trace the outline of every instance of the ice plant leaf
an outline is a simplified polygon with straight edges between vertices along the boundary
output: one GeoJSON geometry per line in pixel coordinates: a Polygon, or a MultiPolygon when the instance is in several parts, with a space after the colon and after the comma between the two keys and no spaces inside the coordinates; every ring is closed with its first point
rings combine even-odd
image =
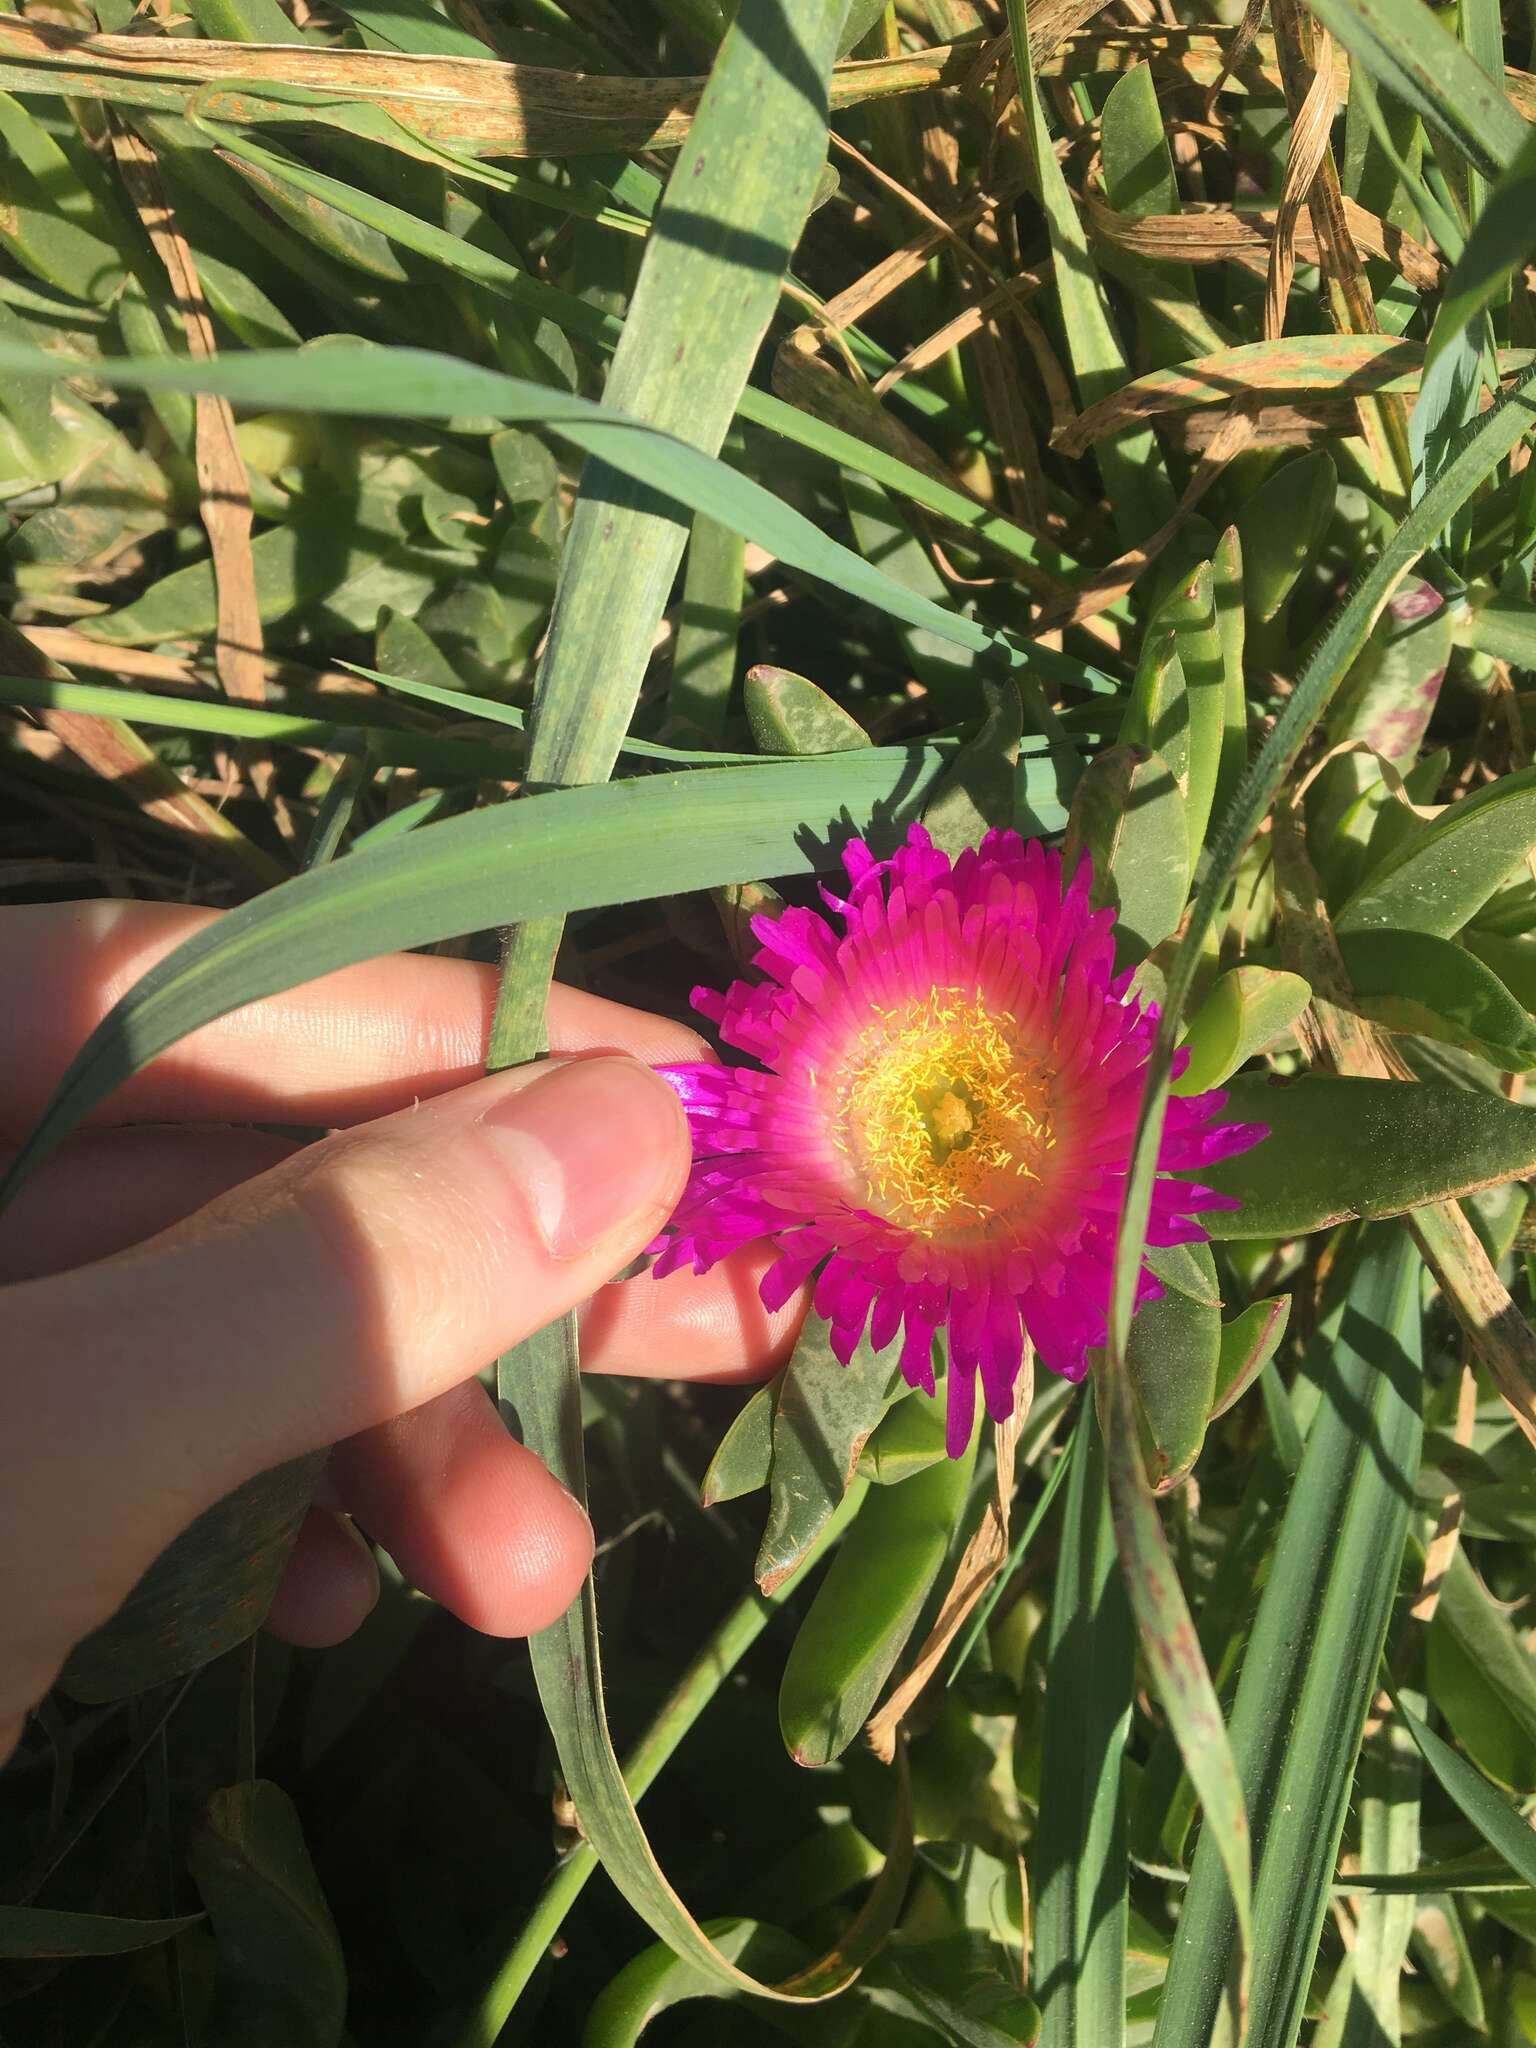
{"type": "Polygon", "coordinates": [[[769,1419],[769,1512],[754,1571],[761,1590],[770,1595],[797,1569],[852,1485],[863,1448],[901,1386],[891,1357],[877,1358],[866,1343],[861,1343],[842,1372],[833,1359],[828,1328],[817,1318],[809,1317],[779,1383],[769,1419]]]}
{"type": "MultiPolygon", "coordinates": [[[[1160,1300],[1144,1304],[1133,1324],[1126,1362],[1150,1440],[1149,1476],[1156,1491],[1167,1491],[1189,1472],[1199,1454],[1215,1395],[1221,1344],[1220,1308],[1171,1290],[1160,1300]]],[[[1215,1274],[1208,1246],[1189,1248],[1202,1254],[1214,1285],[1215,1274]]]]}
{"type": "Polygon", "coordinates": [[[256,1778],[214,1791],[191,1841],[188,1863],[217,1939],[217,1963],[209,2032],[226,2041],[281,2041],[295,2048],[335,2048],[342,2034],[347,1997],[347,1974],[339,1937],[312,1865],[295,1806],[276,1783],[256,1778]]]}
{"type": "Polygon", "coordinates": [[[1287,1032],[1310,1000],[1311,988],[1301,975],[1262,967],[1240,966],[1221,976],[1190,1022],[1184,1044],[1189,1062],[1172,1089],[1176,1095],[1187,1095],[1223,1085],[1247,1060],[1287,1032]]]}
{"type": "Polygon", "coordinates": [[[700,1486],[701,1503],[707,1507],[742,1496],[767,1485],[770,1476],[772,1449],[772,1416],[780,1378],[775,1378],[752,1392],[718,1443],[700,1486]]]}
{"type": "Polygon", "coordinates": [[[1292,1296],[1286,1295],[1255,1302],[1222,1327],[1216,1379],[1216,1393],[1209,1420],[1213,1420],[1235,1404],[1275,1354],[1288,1326],[1292,1296]]]}
{"type": "Polygon", "coordinates": [[[1080,848],[1092,856],[1096,898],[1115,906],[1117,931],[1128,959],[1139,959],[1175,930],[1188,894],[1189,864],[1185,803],[1174,773],[1161,755],[1123,744],[1103,751],[1086,769],[1074,792],[1065,849],[1069,866],[1080,848]]]}
{"type": "MultiPolygon", "coordinates": [[[[825,894],[831,917],[797,907],[754,923],[762,980],[694,994],[726,1042],[760,1065],[686,1064],[666,1070],[686,1108],[694,1141],[694,1174],[658,1248],[658,1277],[686,1264],[703,1273],[738,1246],[766,1236],[780,1254],[761,1284],[767,1304],[780,1305],[814,1272],[816,1310],[830,1325],[830,1354],[845,1365],[863,1340],[880,1353],[903,1332],[899,1369],[907,1384],[933,1392],[932,1338],[946,1331],[948,1444],[957,1457],[970,1440],[977,1379],[993,1420],[1008,1420],[1026,1332],[1046,1368],[1078,1380],[1105,1334],[1109,1268],[1130,1120],[1155,1023],[1114,970],[1110,909],[1090,909],[1091,862],[1081,861],[1069,881],[1062,856],[998,830],[953,861],[916,825],[891,860],[879,860],[857,839],[846,848],[847,895],[825,894]]],[[[1257,1143],[1263,1127],[1217,1122],[1223,1098],[1206,1094],[1174,1105],[1164,1139],[1151,1242],[1172,1247],[1207,1235],[1190,1217],[1211,1195],[1172,1177],[1257,1143]]],[[[1139,1294],[1151,1299],[1159,1284],[1146,1273],[1139,1294]]],[[[1203,1419],[1213,1387],[1208,1374],[1198,1408],[1203,1419]]]]}
{"type": "Polygon", "coordinates": [[[975,1437],[958,1458],[942,1459],[899,1485],[872,1487],[815,1596],[786,1662],[779,1698],[780,1725],[788,1752],[803,1766],[831,1763],[856,1737],[909,1638],[948,1549],[968,1490],[975,1454],[975,1437]]]}
{"type": "Polygon", "coordinates": [[[1331,1227],[1352,1217],[1382,1218],[1536,1174],[1536,1111],[1496,1096],[1441,1082],[1409,1083],[1371,1078],[1309,1074],[1279,1082],[1264,1075],[1243,1076],[1231,1084],[1228,1099],[1233,1110],[1262,1119],[1272,1132],[1271,1141],[1240,1160],[1214,1164],[1201,1175],[1237,1206],[1205,1216],[1207,1231],[1216,1238],[1284,1238],[1331,1227]]]}
{"type": "Polygon", "coordinates": [[[1371,928],[1414,930],[1448,938],[1462,929],[1536,846],[1536,766],[1507,775],[1450,805],[1440,816],[1407,836],[1343,907],[1335,921],[1339,934],[1371,928]]]}
{"type": "Polygon", "coordinates": [[[1487,963],[1461,946],[1425,932],[1368,928],[1342,935],[1338,943],[1361,1013],[1393,1030],[1435,1038],[1480,1054],[1501,1071],[1523,1072],[1536,1065],[1536,1027],[1525,1009],[1487,963]]]}

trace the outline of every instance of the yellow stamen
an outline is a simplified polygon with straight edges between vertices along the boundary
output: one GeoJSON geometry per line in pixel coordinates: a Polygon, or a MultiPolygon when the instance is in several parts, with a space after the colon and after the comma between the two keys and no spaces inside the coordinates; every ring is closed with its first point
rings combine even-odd
{"type": "Polygon", "coordinates": [[[1049,1069],[1039,1055],[1021,1043],[1016,1017],[1007,1012],[989,1013],[973,992],[937,990],[889,1009],[877,1008],[839,1066],[831,1120],[833,1139],[859,1183],[862,1204],[913,1231],[983,1227],[1000,1212],[1015,1206],[1029,1183],[1039,1182],[1054,1141],[1049,1069]]]}

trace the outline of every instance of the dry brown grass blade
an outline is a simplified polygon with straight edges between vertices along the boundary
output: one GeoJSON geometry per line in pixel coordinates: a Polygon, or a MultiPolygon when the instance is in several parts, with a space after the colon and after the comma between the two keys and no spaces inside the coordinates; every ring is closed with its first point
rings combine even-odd
{"type": "MultiPolygon", "coordinates": [[[[1202,264],[1236,261],[1261,272],[1266,271],[1279,217],[1275,209],[1236,210],[1219,204],[1190,204],[1177,214],[1126,215],[1115,211],[1090,194],[1085,196],[1084,211],[1091,233],[1114,246],[1150,259],[1202,264]]],[[[1422,292],[1439,288],[1445,269],[1435,251],[1345,197],[1342,210],[1352,243],[1363,256],[1388,263],[1410,284],[1422,292]]],[[[1310,224],[1297,224],[1293,251],[1300,262],[1320,262],[1320,244],[1310,224]]]]}
{"type": "Polygon", "coordinates": [[[1216,101],[1224,84],[1239,68],[1257,39],[1270,0],[1249,0],[1244,14],[1222,54],[1219,72],[1207,90],[1205,100],[1205,117],[1208,122],[1215,119],[1216,101]]]}
{"type": "MultiPolygon", "coordinates": [[[[1330,95],[1320,158],[1308,191],[1308,202],[1332,322],[1340,332],[1368,334],[1380,331],[1373,293],[1349,225],[1341,184],[1329,137],[1336,102],[1330,95]]],[[[1277,52],[1288,105],[1297,128],[1303,125],[1320,78],[1335,79],[1335,53],[1331,38],[1295,0],[1272,0],[1277,52]]],[[[1405,405],[1394,396],[1384,395],[1358,403],[1359,425],[1384,492],[1407,491],[1413,475],[1405,405]]]]}
{"type": "MultiPolygon", "coordinates": [[[[1316,400],[1309,403],[1280,403],[1257,406],[1250,416],[1253,447],[1306,447],[1355,433],[1356,415],[1353,403],[1316,400]]],[[[1207,448],[1225,423],[1225,416],[1209,409],[1169,415],[1159,431],[1170,445],[1196,455],[1207,448]]]]}
{"type": "MultiPolygon", "coordinates": [[[[39,652],[57,662],[126,679],[155,683],[204,694],[216,679],[209,674],[205,663],[140,648],[111,646],[68,627],[28,623],[18,628],[39,652]]],[[[357,697],[377,696],[379,687],[364,677],[342,670],[316,670],[288,660],[263,658],[261,665],[264,688],[271,702],[271,692],[341,693],[357,697]]],[[[397,705],[404,723],[416,716],[408,704],[397,705]]]]}
{"type": "Polygon", "coordinates": [[[1033,628],[1037,633],[1085,623],[1127,594],[1149,566],[1158,557],[1231,460],[1253,442],[1253,424],[1247,410],[1239,406],[1223,419],[1204,451],[1174,514],[1146,541],[1095,572],[1085,582],[1064,593],[1061,599],[1043,609],[1033,628]]]}
{"type": "MultiPolygon", "coordinates": [[[[225,398],[202,393],[195,397],[195,461],[201,516],[210,544],[217,599],[215,666],[226,695],[234,701],[262,703],[265,693],[262,632],[251,549],[252,511],[248,476],[237,444],[232,407],[225,398]]],[[[216,335],[191,250],[177,226],[152,149],[139,135],[118,127],[111,141],[124,183],[169,280],[192,358],[209,359],[217,353],[216,335]]]]}
{"type": "MultiPolygon", "coordinates": [[[[1042,75],[1084,76],[1093,73],[1120,73],[1142,62],[1153,61],[1161,72],[1174,71],[1207,91],[1220,76],[1239,32],[1230,28],[1159,23],[1155,25],[1096,24],[1091,33],[1068,37],[1038,69],[1042,75]]],[[[1282,83],[1273,36],[1262,31],[1230,67],[1231,76],[1246,93],[1280,91],[1282,83]]],[[[1506,65],[1503,82],[1511,102],[1525,119],[1536,122],[1536,73],[1506,65]]],[[[1336,50],[1334,60],[1339,96],[1347,94],[1348,62],[1345,52],[1336,50]]]]}
{"type": "MultiPolygon", "coordinates": [[[[263,85],[306,89],[338,101],[369,101],[424,138],[489,156],[533,157],[680,143],[704,83],[701,77],[642,78],[590,75],[507,62],[303,45],[264,45],[143,35],[83,34],[9,15],[0,17],[0,67],[23,67],[29,75],[6,78],[11,89],[61,92],[183,112],[194,95],[207,114],[239,124],[272,112],[260,93],[263,85]]],[[[835,66],[830,92],[834,108],[961,81],[974,67],[975,51],[942,47],[893,59],[853,61],[835,66]]]]}
{"type": "Polygon", "coordinates": [[[962,230],[979,218],[993,202],[989,199],[975,201],[952,221],[939,214],[920,195],[889,174],[846,139],[831,130],[829,137],[830,152],[853,164],[873,184],[923,223],[928,252],[947,244],[961,261],[976,271],[989,289],[1002,289],[1005,281],[966,239],[962,230]]]}
{"type": "MultiPolygon", "coordinates": [[[[115,719],[41,709],[30,715],[104,782],[119,790],[146,816],[188,842],[190,851],[267,888],[287,879],[287,871],[202,798],[184,787],[175,774],[129,726],[115,719]]],[[[0,660],[9,674],[54,681],[72,681],[68,672],[44,654],[10,622],[0,618],[0,660]]]]}
{"type": "Polygon", "coordinates": [[[910,242],[883,258],[869,270],[822,305],[819,327],[843,329],[866,318],[869,312],[922,272],[945,239],[940,229],[926,228],[910,242]]]}
{"type": "Polygon", "coordinates": [[[1026,1342],[1023,1365],[1016,1387],[1013,1415],[995,1428],[996,1466],[994,1485],[981,1520],[961,1558],[933,1626],[910,1670],[864,1727],[866,1741],[884,1763],[893,1762],[901,1725],[938,1669],[958,1633],[1007,1560],[1017,1441],[1032,1404],[1034,1385],[1033,1349],[1026,1342]]]}
{"type": "MultiPolygon", "coordinates": [[[[940,327],[909,348],[871,387],[876,397],[881,397],[906,376],[917,374],[954,348],[969,340],[991,324],[991,316],[1001,308],[1024,300],[1040,288],[1041,278],[1033,273],[1025,273],[975,303],[964,307],[940,327]]],[[[1072,411],[1069,398],[1067,411],[1070,418],[1072,411]]]]}
{"type": "MultiPolygon", "coordinates": [[[[1001,476],[1012,516],[1038,529],[1049,529],[1051,516],[1038,445],[1024,390],[1023,364],[1018,350],[1003,334],[1001,322],[994,316],[977,330],[971,352],[978,379],[983,410],[1000,453],[993,472],[1001,476]]],[[[1037,363],[1043,353],[1060,377],[1043,330],[1030,320],[1037,363]]],[[[1070,408],[1070,398],[1063,387],[1062,395],[1070,408]]]]}
{"type": "Polygon", "coordinates": [[[1139,421],[1198,406],[1227,405],[1240,398],[1249,403],[1262,393],[1294,397],[1312,394],[1351,399],[1393,386],[1412,388],[1423,365],[1422,345],[1381,336],[1333,334],[1247,344],[1138,377],[1085,410],[1053,440],[1065,454],[1080,455],[1092,443],[1139,421]]]}
{"type": "MultiPolygon", "coordinates": [[[[1284,804],[1273,813],[1273,844],[1284,959],[1311,982],[1315,998],[1297,1025],[1298,1036],[1316,1062],[1338,1073],[1399,1080],[1405,1086],[1416,1085],[1413,1076],[1379,1032],[1353,1009],[1351,985],[1294,812],[1284,804]]],[[[1536,1336],[1510,1296],[1458,1202],[1445,1200],[1411,1212],[1407,1220],[1420,1250],[1472,1346],[1525,1437],[1536,1447],[1536,1336]]]]}
{"type": "MultiPolygon", "coordinates": [[[[1294,116],[1274,238],[1271,245],[1263,317],[1263,339],[1275,340],[1283,333],[1286,308],[1296,260],[1295,239],[1297,224],[1327,151],[1337,102],[1332,38],[1325,33],[1320,38],[1317,63],[1301,105],[1294,116]]],[[[1285,0],[1276,0],[1277,13],[1281,12],[1285,0]]]]}

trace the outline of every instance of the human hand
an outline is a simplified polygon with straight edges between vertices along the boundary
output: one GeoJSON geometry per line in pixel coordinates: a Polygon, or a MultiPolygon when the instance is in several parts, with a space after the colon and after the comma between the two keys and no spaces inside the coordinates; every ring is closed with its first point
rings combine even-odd
{"type": "MultiPolygon", "coordinates": [[[[489,1077],[481,1075],[495,976],[475,963],[408,954],[364,964],[237,1013],[195,1034],[123,1085],[86,1129],[36,1171],[0,1222],[0,1761],[74,1644],[113,1613],[152,1559],[203,1510],[244,1480],[302,1453],[335,1444],[268,1622],[289,1641],[314,1647],[341,1639],[365,1616],[377,1591],[373,1561],[347,1511],[393,1556],[408,1579],[477,1629],[510,1637],[546,1626],[576,1595],[592,1553],[592,1529],[576,1501],[507,1433],[474,1376],[492,1357],[583,1301],[583,1362],[589,1370],[722,1381],[757,1379],[783,1361],[805,1302],[768,1314],[756,1290],[771,1255],[752,1248],[709,1273],[604,1285],[653,1237],[681,1190],[689,1161],[685,1125],[672,1091],[640,1063],[699,1058],[700,1042],[685,1027],[557,986],[547,1022],[558,1062],[489,1077]],[[310,1146],[244,1127],[260,1122],[333,1129],[310,1146]]],[[[127,986],[214,914],[172,906],[95,901],[0,911],[0,1156],[22,1140],[75,1048],[127,986]]]]}

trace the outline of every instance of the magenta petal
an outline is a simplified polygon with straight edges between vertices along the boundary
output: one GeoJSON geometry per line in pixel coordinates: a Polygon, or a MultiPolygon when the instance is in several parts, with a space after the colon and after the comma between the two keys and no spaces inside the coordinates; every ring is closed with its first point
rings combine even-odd
{"type": "Polygon", "coordinates": [[[959,1366],[952,1357],[947,1374],[946,1451],[951,1459],[961,1457],[968,1448],[973,1426],[975,1403],[976,1379],[974,1370],[959,1366]]]}

